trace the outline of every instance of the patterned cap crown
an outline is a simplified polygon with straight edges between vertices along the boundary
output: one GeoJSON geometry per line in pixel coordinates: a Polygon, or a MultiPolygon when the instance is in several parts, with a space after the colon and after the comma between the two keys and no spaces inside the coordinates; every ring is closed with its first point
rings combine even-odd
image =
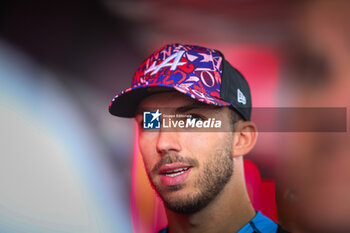
{"type": "Polygon", "coordinates": [[[190,93],[192,97],[207,103],[216,104],[220,97],[220,89],[222,69],[222,56],[218,51],[197,46],[189,45],[171,44],[160,49],[143,62],[137,70],[132,83],[132,87],[147,86],[154,86],[169,85],[181,92],[186,93],[190,93]]]}
{"type": "Polygon", "coordinates": [[[245,107],[240,105],[245,101],[245,95],[249,94],[248,103],[248,107],[250,107],[250,92],[249,87],[242,75],[228,63],[220,52],[216,50],[193,45],[169,44],[155,52],[142,63],[137,70],[134,76],[131,88],[127,89],[119,94],[112,100],[109,110],[114,115],[126,117],[133,117],[137,107],[141,100],[150,95],[150,87],[164,87],[174,89],[204,103],[222,106],[233,106],[242,114],[245,119],[250,119],[250,112],[243,113],[236,107],[245,107]],[[227,70],[225,75],[223,70],[227,70]]]}

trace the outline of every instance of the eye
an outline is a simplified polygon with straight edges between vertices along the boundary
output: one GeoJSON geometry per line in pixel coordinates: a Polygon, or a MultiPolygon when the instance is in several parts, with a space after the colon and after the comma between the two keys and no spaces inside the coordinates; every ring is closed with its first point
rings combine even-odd
{"type": "Polygon", "coordinates": [[[204,120],[203,117],[197,114],[188,114],[187,120],[188,119],[193,120],[194,118],[195,122],[199,121],[203,121],[204,120]]]}

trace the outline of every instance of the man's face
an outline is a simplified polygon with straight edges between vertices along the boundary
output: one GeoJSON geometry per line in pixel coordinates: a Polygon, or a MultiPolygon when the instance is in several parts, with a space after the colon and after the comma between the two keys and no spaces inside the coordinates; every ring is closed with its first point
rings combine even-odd
{"type": "MultiPolygon", "coordinates": [[[[176,129],[165,131],[161,130],[157,131],[147,131],[147,129],[142,129],[142,112],[136,115],[136,120],[139,127],[139,145],[149,179],[169,210],[179,213],[192,213],[198,211],[203,208],[216,197],[230,180],[233,173],[233,163],[232,152],[233,132],[207,132],[189,131],[176,129]]],[[[228,108],[217,107],[200,103],[178,92],[168,92],[153,95],[143,100],[139,105],[139,109],[155,108],[160,109],[162,114],[188,114],[195,115],[198,120],[205,120],[209,118],[221,119],[225,125],[229,125],[231,120],[228,108]]]]}

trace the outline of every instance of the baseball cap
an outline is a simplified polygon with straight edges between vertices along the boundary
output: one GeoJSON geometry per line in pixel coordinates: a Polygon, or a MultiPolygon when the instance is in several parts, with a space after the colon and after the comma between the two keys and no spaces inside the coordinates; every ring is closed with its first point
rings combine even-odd
{"type": "Polygon", "coordinates": [[[226,60],[221,52],[217,50],[193,45],[185,45],[177,43],[167,45],[158,50],[148,57],[139,67],[134,75],[131,87],[116,95],[111,102],[109,106],[109,111],[112,115],[129,118],[134,117],[139,103],[145,98],[155,93],[160,88],[174,90],[187,95],[196,100],[209,104],[220,106],[229,106],[236,110],[245,120],[250,120],[252,107],[250,89],[246,80],[240,72],[236,69],[226,60]]]}

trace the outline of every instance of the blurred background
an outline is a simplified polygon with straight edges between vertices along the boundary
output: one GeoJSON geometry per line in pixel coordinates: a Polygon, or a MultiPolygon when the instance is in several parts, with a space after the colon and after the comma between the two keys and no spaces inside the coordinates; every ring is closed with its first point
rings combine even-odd
{"type": "MultiPolygon", "coordinates": [[[[174,42],[200,45],[221,50],[227,59],[247,77],[253,93],[253,107],[348,107],[350,99],[350,53],[349,2],[345,0],[301,0],[297,1],[259,0],[185,0],[118,0],[34,1],[15,0],[0,2],[0,232],[133,232],[130,210],[130,203],[135,131],[133,120],[114,117],[108,113],[109,101],[118,93],[130,86],[132,77],[138,66],[153,50],[174,42]]],[[[278,222],[292,232],[350,232],[350,160],[349,133],[261,132],[256,149],[246,157],[258,167],[263,179],[272,180],[276,187],[278,222]]]]}

